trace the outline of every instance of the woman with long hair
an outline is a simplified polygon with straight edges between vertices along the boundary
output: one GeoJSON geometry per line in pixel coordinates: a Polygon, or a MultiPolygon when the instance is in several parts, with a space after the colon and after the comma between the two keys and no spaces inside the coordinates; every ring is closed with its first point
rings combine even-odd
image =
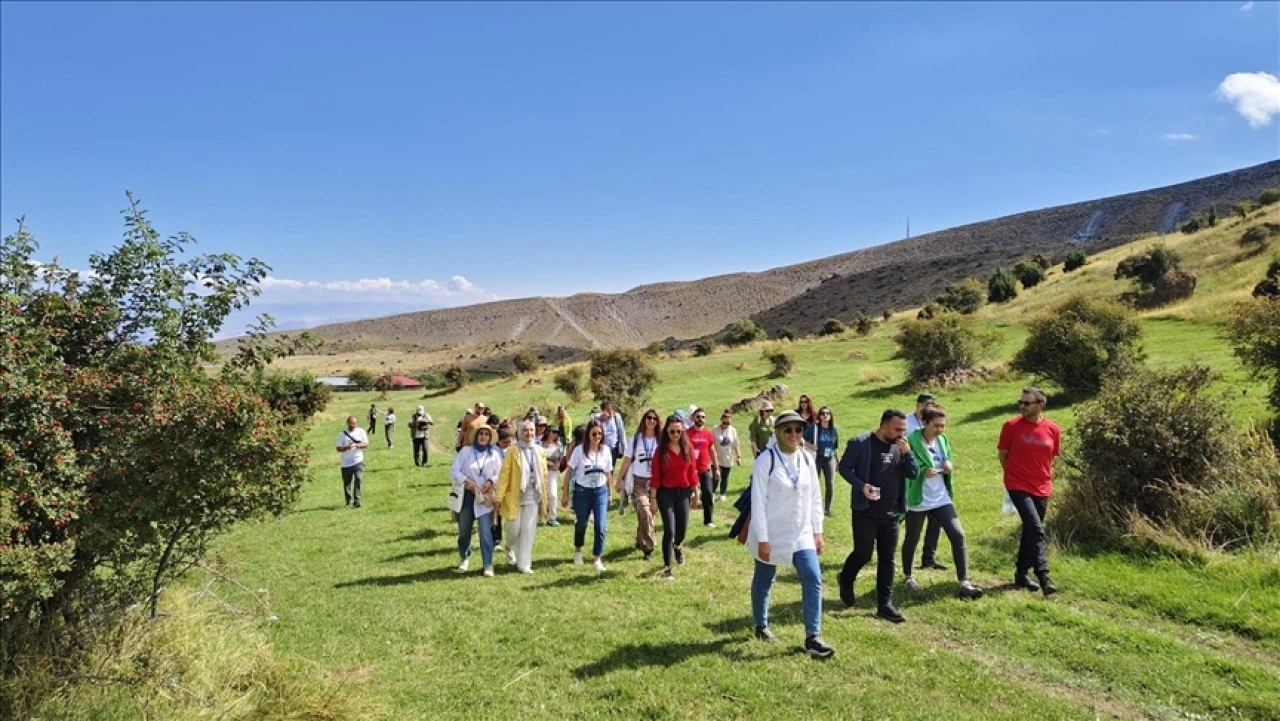
{"type": "Polygon", "coordinates": [[[534,420],[519,421],[516,442],[507,448],[499,474],[498,487],[495,503],[503,518],[507,520],[507,547],[513,551],[517,569],[524,574],[532,574],[532,551],[538,523],[547,516],[547,477],[546,458],[541,446],[536,441],[534,420]]]}
{"type": "Polygon", "coordinates": [[[823,477],[825,486],[824,505],[824,515],[830,517],[834,489],[833,482],[836,460],[835,456],[839,443],[838,430],[835,425],[832,410],[824,405],[818,412],[816,422],[807,423],[804,434],[804,448],[814,454],[818,471],[823,477]]]}
{"type": "MultiPolygon", "coordinates": [[[[603,555],[607,526],[607,514],[609,487],[612,476],[612,453],[604,442],[604,431],[600,421],[593,419],[586,424],[583,442],[575,448],[566,468],[573,485],[572,495],[575,517],[574,543],[575,549],[573,561],[576,566],[583,562],[582,549],[584,543],[588,516],[594,516],[594,537],[592,550],[595,571],[604,573],[603,555]]],[[[569,502],[566,497],[561,502],[564,507],[569,502]]]]}
{"type": "Polygon", "coordinates": [[[560,439],[559,427],[554,425],[547,425],[541,437],[541,443],[547,463],[548,477],[547,526],[559,527],[558,514],[560,478],[561,474],[560,463],[565,454],[565,448],[560,439]]]}
{"type": "Polygon", "coordinates": [[[502,453],[492,444],[493,432],[486,424],[476,429],[470,445],[464,446],[452,465],[450,474],[460,501],[457,509],[459,526],[458,547],[460,558],[459,571],[467,571],[469,567],[471,535],[475,524],[479,525],[480,544],[485,576],[492,576],[494,544],[492,525],[493,499],[497,478],[502,462],[502,453]]]}
{"type": "Polygon", "coordinates": [[[672,581],[675,577],[672,567],[673,555],[676,565],[684,564],[683,545],[687,531],[691,503],[696,507],[697,499],[693,491],[699,486],[699,479],[689,442],[685,435],[684,422],[675,414],[666,419],[655,450],[655,458],[651,465],[652,475],[650,486],[652,494],[663,520],[663,533],[662,540],[664,567],[662,577],[672,581]]]}
{"type": "Polygon", "coordinates": [[[795,412],[800,415],[803,421],[807,423],[816,423],[818,419],[818,414],[810,397],[806,395],[801,395],[798,402],[798,406],[795,412]]]}
{"type": "Polygon", "coordinates": [[[655,455],[658,444],[658,426],[660,419],[656,410],[648,409],[642,415],[635,433],[624,448],[623,461],[618,474],[619,479],[615,487],[620,492],[625,492],[624,481],[630,471],[632,479],[631,498],[637,516],[636,546],[643,554],[644,560],[649,560],[655,546],[652,508],[650,504],[651,462],[655,455]]]}

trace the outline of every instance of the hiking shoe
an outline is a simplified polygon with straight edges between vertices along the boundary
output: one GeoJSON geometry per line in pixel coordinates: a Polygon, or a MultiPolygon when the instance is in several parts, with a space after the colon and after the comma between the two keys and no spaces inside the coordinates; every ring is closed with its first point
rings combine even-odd
{"type": "Polygon", "coordinates": [[[889,621],[896,624],[904,622],[906,619],[891,603],[879,606],[875,615],[879,618],[889,621]]]}
{"type": "Polygon", "coordinates": [[[583,565],[583,556],[581,552],[575,552],[573,555],[573,565],[583,565]]]}
{"type": "Polygon", "coordinates": [[[721,502],[725,502],[728,500],[727,499],[726,495],[722,494],[719,497],[719,501],[721,502]]]}
{"type": "Polygon", "coordinates": [[[469,558],[461,560],[458,566],[458,571],[465,572],[469,570],[469,558]]]}
{"type": "Polygon", "coordinates": [[[508,565],[516,565],[516,559],[515,554],[513,549],[508,548],[505,552],[506,557],[508,565]]]}
{"type": "Polygon", "coordinates": [[[709,529],[713,529],[717,527],[715,523],[711,522],[706,522],[703,526],[709,529]]]}
{"type": "Polygon", "coordinates": [[[840,597],[842,602],[846,608],[851,608],[855,606],[856,602],[854,591],[853,581],[845,578],[842,571],[837,577],[840,597]]]}
{"type": "Polygon", "coordinates": [[[495,574],[493,566],[485,566],[483,572],[483,576],[488,577],[493,577],[495,574]]]}
{"type": "Polygon", "coordinates": [[[685,559],[682,548],[674,548],[674,554],[677,565],[684,565],[685,559]]]}
{"type": "Polygon", "coordinates": [[[596,572],[601,574],[605,572],[606,568],[603,563],[602,559],[598,558],[594,561],[593,565],[596,572]]]}
{"type": "Polygon", "coordinates": [[[984,592],[982,588],[965,583],[961,585],[957,592],[957,596],[961,599],[968,600],[975,600],[981,598],[984,592]]]}
{"type": "Polygon", "coordinates": [[[835,652],[834,648],[828,645],[819,636],[808,636],[804,643],[804,650],[811,658],[818,659],[825,659],[833,656],[835,652]]]}
{"type": "Polygon", "coordinates": [[[1041,586],[1029,578],[1025,572],[1016,575],[1014,581],[1014,586],[1017,588],[1021,588],[1033,592],[1039,591],[1041,586]]]}
{"type": "Polygon", "coordinates": [[[767,643],[776,643],[778,639],[767,626],[756,626],[754,634],[755,639],[767,643]]]}
{"type": "Polygon", "coordinates": [[[531,567],[526,567],[519,569],[522,574],[532,575],[535,573],[531,567]]]}
{"type": "Polygon", "coordinates": [[[675,580],[675,576],[673,570],[669,566],[664,568],[662,575],[663,580],[675,580]]]}
{"type": "Polygon", "coordinates": [[[940,563],[935,560],[931,560],[921,564],[921,569],[947,570],[947,566],[940,563]]]}
{"type": "Polygon", "coordinates": [[[557,527],[560,525],[557,519],[553,518],[548,521],[547,525],[551,527],[557,527]]]}
{"type": "Polygon", "coordinates": [[[1038,574],[1040,585],[1040,589],[1045,597],[1055,594],[1058,590],[1047,572],[1043,574],[1038,574]]]}

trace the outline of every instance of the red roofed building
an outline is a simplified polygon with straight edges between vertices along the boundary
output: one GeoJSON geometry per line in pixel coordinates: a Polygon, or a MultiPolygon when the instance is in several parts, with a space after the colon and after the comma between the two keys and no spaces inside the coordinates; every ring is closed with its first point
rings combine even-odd
{"type": "Polygon", "coordinates": [[[417,380],[402,374],[393,373],[391,377],[393,384],[405,389],[411,390],[423,388],[423,384],[417,380]]]}

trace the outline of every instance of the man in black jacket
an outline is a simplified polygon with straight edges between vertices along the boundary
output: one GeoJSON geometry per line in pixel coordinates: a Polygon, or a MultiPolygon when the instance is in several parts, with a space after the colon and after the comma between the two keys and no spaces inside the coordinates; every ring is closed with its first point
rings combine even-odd
{"type": "Polygon", "coordinates": [[[905,481],[919,473],[918,465],[905,438],[906,416],[902,411],[890,409],[883,412],[878,429],[850,440],[838,465],[839,474],[852,485],[852,518],[854,546],[837,578],[842,602],[849,607],[855,604],[854,583],[858,573],[870,560],[874,549],[877,554],[877,616],[895,623],[906,620],[892,604],[892,587],[895,571],[894,559],[898,542],[898,522],[905,514],[905,481]]]}

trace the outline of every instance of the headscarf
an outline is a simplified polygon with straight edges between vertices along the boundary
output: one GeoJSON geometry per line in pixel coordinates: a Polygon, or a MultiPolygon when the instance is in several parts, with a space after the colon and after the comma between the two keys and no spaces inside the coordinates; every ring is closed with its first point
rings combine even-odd
{"type": "MultiPolygon", "coordinates": [[[[536,477],[541,478],[542,470],[542,464],[538,462],[536,434],[533,441],[526,442],[523,438],[523,429],[528,426],[531,430],[537,431],[533,420],[522,420],[517,427],[516,441],[518,451],[524,458],[526,471],[532,471],[536,477]]],[[[526,490],[530,474],[526,472],[521,480],[521,491],[526,490]]]]}
{"type": "Polygon", "coordinates": [[[492,447],[495,435],[493,429],[487,425],[480,425],[473,430],[472,437],[472,448],[477,453],[485,453],[492,447]],[[489,444],[481,445],[478,440],[481,431],[489,431],[489,444]]]}

